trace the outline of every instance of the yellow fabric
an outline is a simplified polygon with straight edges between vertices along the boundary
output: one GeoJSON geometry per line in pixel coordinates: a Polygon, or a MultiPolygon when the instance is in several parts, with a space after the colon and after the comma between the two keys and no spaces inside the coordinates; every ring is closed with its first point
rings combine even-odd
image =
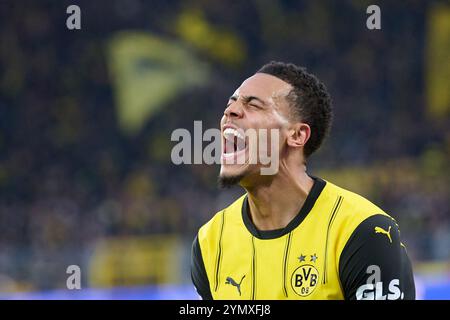
{"type": "Polygon", "coordinates": [[[361,222],[375,214],[387,214],[369,201],[358,195],[327,182],[311,210],[303,221],[289,233],[274,239],[260,239],[253,236],[246,227],[242,218],[242,207],[245,195],[241,197],[228,207],[218,213],[199,230],[198,238],[213,299],[343,299],[344,297],[339,278],[339,261],[340,255],[352,233],[361,222]],[[300,261],[301,256],[304,256],[304,261],[300,261]]]}
{"type": "Polygon", "coordinates": [[[428,19],[425,58],[426,64],[425,74],[426,80],[426,99],[428,111],[430,115],[436,118],[441,118],[445,119],[450,113],[450,91],[448,85],[450,77],[450,65],[449,61],[450,43],[450,6],[447,4],[439,3],[432,6],[428,13],[428,19]]]}
{"type": "Polygon", "coordinates": [[[108,64],[116,98],[117,116],[120,128],[127,135],[137,135],[150,118],[157,114],[162,108],[184,92],[194,87],[200,87],[206,84],[209,78],[209,68],[197,58],[186,48],[181,44],[162,37],[157,36],[147,32],[121,31],[114,35],[108,42],[108,64]]]}

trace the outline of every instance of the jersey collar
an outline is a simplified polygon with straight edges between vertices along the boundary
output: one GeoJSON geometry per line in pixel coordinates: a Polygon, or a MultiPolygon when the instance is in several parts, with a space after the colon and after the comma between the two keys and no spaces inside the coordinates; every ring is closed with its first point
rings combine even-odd
{"type": "Polygon", "coordinates": [[[248,196],[246,195],[243,202],[242,209],[242,215],[243,221],[246,227],[251,234],[257,238],[262,239],[273,239],[281,237],[290,232],[300,225],[300,224],[306,217],[313,207],[317,199],[320,195],[326,184],[326,182],[319,178],[311,176],[312,179],[314,179],[314,184],[298,214],[291,221],[285,228],[273,230],[266,230],[262,231],[257,229],[253,223],[250,218],[250,211],[248,201],[248,196]]]}

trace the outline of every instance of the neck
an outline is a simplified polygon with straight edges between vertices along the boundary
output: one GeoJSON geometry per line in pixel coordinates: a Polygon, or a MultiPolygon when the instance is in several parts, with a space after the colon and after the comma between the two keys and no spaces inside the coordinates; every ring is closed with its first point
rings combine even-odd
{"type": "Polygon", "coordinates": [[[248,198],[250,213],[250,218],[257,229],[262,231],[267,230],[273,230],[285,228],[293,218],[297,215],[304,203],[314,183],[313,179],[307,175],[305,165],[295,170],[288,170],[285,168],[281,168],[276,176],[266,183],[255,186],[244,186],[248,194],[248,198]]]}

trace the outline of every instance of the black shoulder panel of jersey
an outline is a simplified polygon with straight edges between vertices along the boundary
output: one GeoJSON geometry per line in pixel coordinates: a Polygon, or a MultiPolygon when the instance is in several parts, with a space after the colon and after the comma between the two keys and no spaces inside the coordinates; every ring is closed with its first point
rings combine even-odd
{"type": "Polygon", "coordinates": [[[194,240],[192,245],[191,258],[191,275],[192,281],[198,293],[202,298],[204,300],[211,300],[213,299],[211,294],[208,277],[205,269],[200,247],[198,239],[198,234],[194,240]]]}
{"type": "Polygon", "coordinates": [[[340,256],[339,269],[340,279],[345,299],[352,300],[380,300],[415,299],[415,287],[411,263],[407,255],[406,250],[400,239],[400,232],[397,223],[391,218],[385,215],[377,214],[366,219],[357,227],[349,239],[340,256]]]}

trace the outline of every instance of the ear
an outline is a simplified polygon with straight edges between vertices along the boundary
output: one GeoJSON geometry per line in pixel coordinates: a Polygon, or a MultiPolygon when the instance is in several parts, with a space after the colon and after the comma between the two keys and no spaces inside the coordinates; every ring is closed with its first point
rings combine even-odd
{"type": "Polygon", "coordinates": [[[304,147],[307,142],[309,139],[311,134],[311,130],[309,125],[305,123],[298,122],[294,124],[288,129],[287,144],[290,146],[296,148],[300,147],[304,147]]]}

